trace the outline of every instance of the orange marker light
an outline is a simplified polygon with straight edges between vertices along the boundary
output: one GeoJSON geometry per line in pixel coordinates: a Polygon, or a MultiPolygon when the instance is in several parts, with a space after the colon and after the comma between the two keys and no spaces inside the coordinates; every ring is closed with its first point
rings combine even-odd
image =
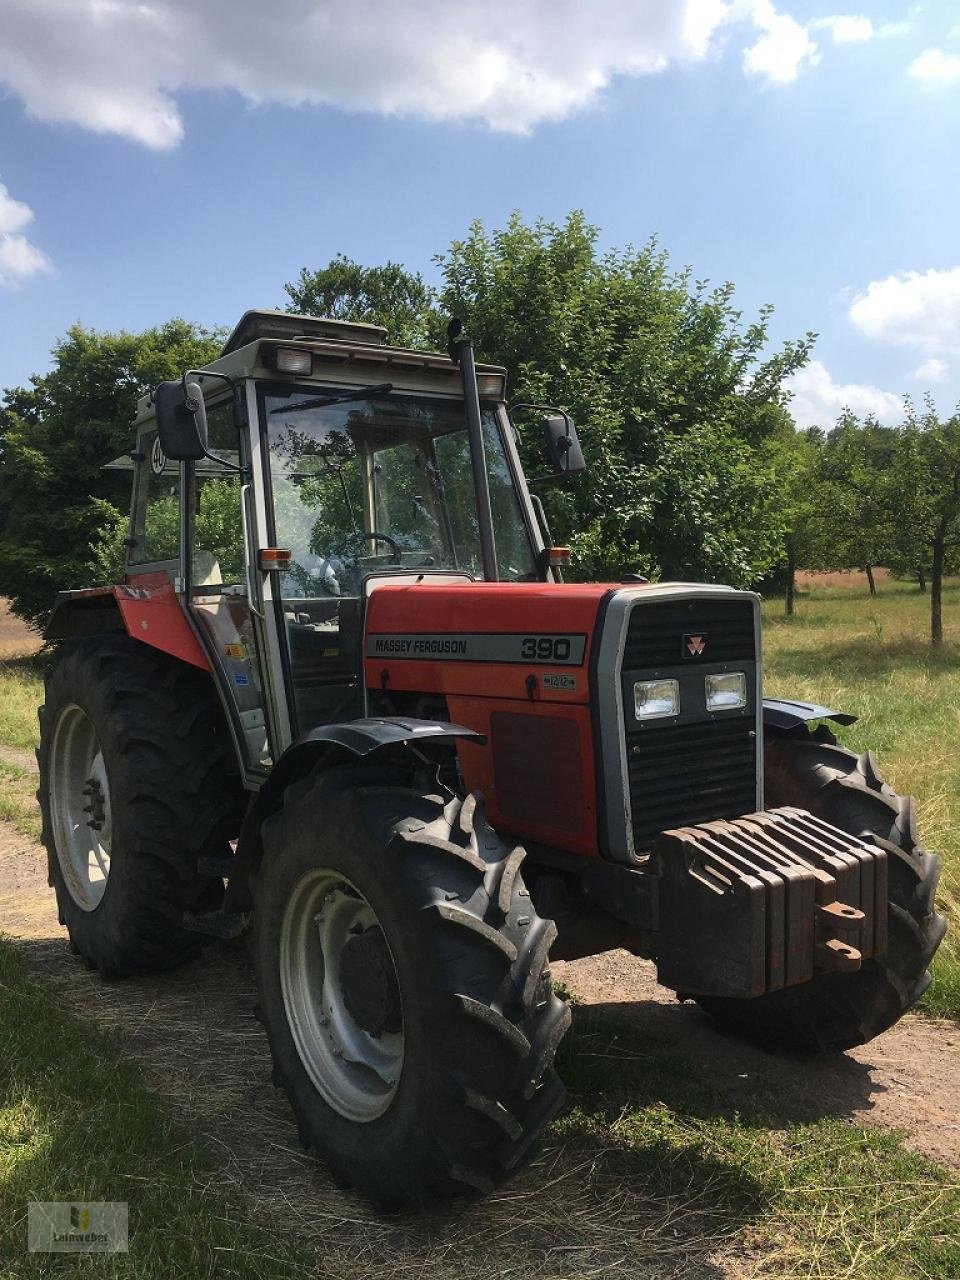
{"type": "Polygon", "coordinates": [[[561,568],[568,567],[571,563],[571,552],[569,547],[553,546],[548,549],[548,563],[551,568],[561,568]]]}
{"type": "Polygon", "coordinates": [[[292,561],[292,550],[285,548],[266,547],[259,551],[259,566],[261,571],[266,572],[272,570],[282,570],[288,567],[292,561]]]}

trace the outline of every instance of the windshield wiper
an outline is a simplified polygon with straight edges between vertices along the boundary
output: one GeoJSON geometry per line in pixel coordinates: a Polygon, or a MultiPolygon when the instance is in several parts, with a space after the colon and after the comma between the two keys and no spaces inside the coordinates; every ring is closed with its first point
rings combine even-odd
{"type": "Polygon", "coordinates": [[[326,397],[319,397],[288,406],[280,406],[271,410],[271,414],[296,412],[324,406],[359,400],[379,398],[388,394],[393,390],[393,383],[376,385],[326,397]]]}

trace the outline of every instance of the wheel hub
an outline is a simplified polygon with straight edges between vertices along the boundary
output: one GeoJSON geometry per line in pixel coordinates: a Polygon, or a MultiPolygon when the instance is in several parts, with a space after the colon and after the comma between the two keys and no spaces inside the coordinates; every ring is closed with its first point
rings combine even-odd
{"type": "Polygon", "coordinates": [[[288,1025],[302,1064],[316,1090],[332,1108],[351,1121],[364,1123],[375,1119],[388,1109],[399,1085],[404,1060],[404,1025],[401,999],[394,961],[377,915],[362,893],[341,874],[324,867],[307,871],[292,889],[284,912],[279,943],[280,982],[288,1025]]]}
{"type": "Polygon", "coordinates": [[[49,764],[50,786],[50,814],[55,846],[65,885],[72,899],[84,911],[94,911],[103,897],[110,872],[112,836],[112,813],[109,779],[97,732],[86,712],[76,704],[67,704],[60,712],[52,735],[49,764]]]}
{"type": "Polygon", "coordinates": [[[339,972],[343,1000],[347,1010],[359,1027],[378,1040],[385,1031],[394,1034],[400,1031],[402,1025],[400,995],[391,957],[381,929],[376,926],[350,935],[340,955],[339,972]]]}
{"type": "Polygon", "coordinates": [[[100,831],[103,827],[106,815],[106,799],[103,787],[98,777],[91,775],[87,780],[82,790],[82,794],[87,797],[88,802],[82,810],[89,815],[87,822],[88,827],[95,831],[100,831]]]}

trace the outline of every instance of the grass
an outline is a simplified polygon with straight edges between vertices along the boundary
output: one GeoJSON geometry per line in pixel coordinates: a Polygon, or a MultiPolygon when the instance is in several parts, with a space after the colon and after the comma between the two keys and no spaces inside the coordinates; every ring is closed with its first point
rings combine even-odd
{"type": "Polygon", "coordinates": [[[0,818],[12,823],[20,833],[38,842],[41,837],[41,823],[36,802],[37,776],[20,765],[0,760],[0,818]]]}
{"type": "Polygon", "coordinates": [[[751,1274],[884,1280],[935,1277],[952,1280],[960,1274],[960,1178],[906,1149],[897,1134],[853,1125],[816,1113],[816,1100],[785,1100],[772,1084],[751,1083],[733,1108],[729,1095],[712,1086],[710,1075],[694,1072],[666,1046],[651,1041],[642,1030],[606,1012],[576,1009],[573,1029],[561,1049],[560,1067],[574,1104],[557,1125],[561,1132],[582,1146],[610,1181],[609,1194],[624,1197],[638,1183],[669,1204],[676,1236],[690,1230],[715,1241],[721,1258],[736,1241],[736,1256],[746,1245],[763,1263],[751,1274]]]}
{"type": "Polygon", "coordinates": [[[58,1007],[49,988],[37,984],[8,942],[0,943],[0,1225],[0,1273],[3,1277],[90,1276],[137,1280],[201,1280],[208,1276],[248,1280],[316,1275],[316,1258],[286,1233],[252,1225],[239,1201],[221,1191],[199,1147],[185,1138],[110,1038],[58,1007]],[[30,1200],[127,1201],[130,1209],[131,1253],[95,1257],[26,1253],[26,1204],[30,1200]]]}
{"type": "Polygon", "coordinates": [[[300,1206],[289,1205],[289,1225],[263,1218],[219,1179],[205,1149],[185,1135],[168,1104],[146,1087],[117,1040],[65,1010],[54,986],[37,982],[10,944],[0,940],[0,1274],[7,1280],[38,1280],[49,1275],[138,1280],[262,1280],[298,1276],[359,1280],[375,1273],[387,1280],[473,1280],[501,1272],[523,1277],[718,1277],[722,1275],[859,1280],[954,1280],[960,1273],[960,1178],[905,1149],[897,1134],[855,1127],[817,1111],[817,1099],[784,1097],[772,1082],[752,1081],[733,1102],[705,1073],[692,1072],[670,1045],[608,1011],[578,1007],[559,1065],[571,1090],[571,1106],[552,1128],[538,1167],[493,1199],[443,1215],[377,1222],[350,1198],[326,1199],[322,1237],[300,1234],[300,1206]],[[51,1258],[26,1253],[26,1204],[31,1200],[103,1200],[129,1202],[132,1246],[129,1255],[51,1258]]]}
{"type": "Polygon", "coordinates": [[[925,845],[941,854],[944,866],[939,903],[953,925],[933,964],[934,982],[921,1004],[930,1013],[960,1019],[960,684],[960,582],[949,581],[944,592],[945,645],[935,651],[929,644],[929,597],[910,584],[885,581],[874,599],[863,588],[813,585],[801,599],[793,619],[784,618],[782,601],[765,602],[765,692],[828,704],[860,716],[857,725],[834,729],[841,741],[855,751],[873,750],[887,779],[897,791],[917,796],[920,831],[925,845]]]}
{"type": "Polygon", "coordinates": [[[0,657],[0,744],[23,750],[32,750],[37,745],[38,731],[38,708],[43,700],[43,680],[44,660],[42,655],[10,655],[5,658],[0,657]]]}

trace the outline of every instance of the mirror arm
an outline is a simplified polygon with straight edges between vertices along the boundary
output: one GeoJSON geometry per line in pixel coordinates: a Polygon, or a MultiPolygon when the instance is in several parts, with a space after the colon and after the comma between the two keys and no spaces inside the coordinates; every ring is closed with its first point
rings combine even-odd
{"type": "Polygon", "coordinates": [[[514,410],[523,409],[554,413],[562,417],[565,421],[567,428],[567,433],[569,436],[572,426],[572,421],[569,414],[564,410],[556,406],[544,404],[518,401],[514,402],[507,406],[507,410],[508,414],[512,414],[514,410]]]}
{"type": "MultiPolygon", "coordinates": [[[[236,382],[227,375],[215,371],[188,369],[183,373],[182,382],[185,405],[190,412],[194,412],[199,407],[188,393],[187,388],[187,379],[192,376],[200,379],[205,378],[215,378],[227,383],[230,387],[234,396],[234,409],[236,421],[236,411],[239,401],[237,393],[238,389],[236,382]]],[[[241,475],[247,474],[249,469],[243,466],[232,463],[204,449],[204,456],[229,470],[241,475]]]]}

